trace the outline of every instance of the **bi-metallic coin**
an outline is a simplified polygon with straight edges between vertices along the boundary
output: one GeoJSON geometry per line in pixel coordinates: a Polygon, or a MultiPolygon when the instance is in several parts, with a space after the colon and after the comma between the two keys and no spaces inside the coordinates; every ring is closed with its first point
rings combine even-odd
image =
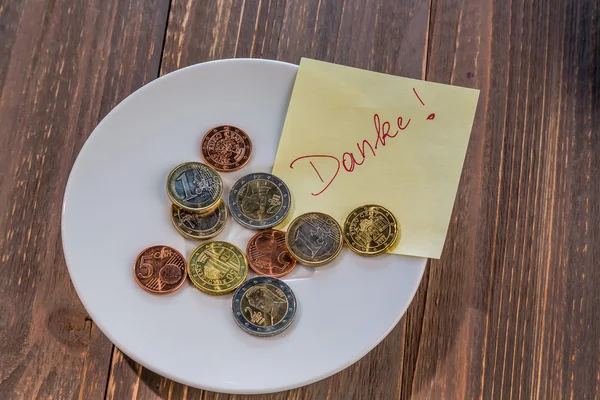
{"type": "Polygon", "coordinates": [[[288,228],[286,236],[286,243],[288,248],[294,257],[301,263],[308,266],[320,266],[331,262],[339,253],[343,245],[342,232],[340,227],[336,220],[330,216],[319,212],[312,212],[301,215],[294,219],[288,228]]]}
{"type": "Polygon", "coordinates": [[[181,287],[185,281],[186,277],[186,262],[184,257],[176,250],[168,246],[162,245],[155,245],[145,249],[138,255],[134,264],[134,276],[136,281],[140,287],[149,292],[155,294],[164,294],[173,292],[181,287]]]}
{"type": "Polygon", "coordinates": [[[256,233],[249,241],[247,247],[247,255],[250,268],[259,275],[265,275],[275,277],[281,277],[290,273],[294,268],[296,264],[296,260],[291,254],[287,248],[285,241],[286,234],[282,231],[270,229],[256,233]]]}
{"type": "Polygon", "coordinates": [[[282,281],[272,277],[260,276],[244,282],[235,292],[232,301],[232,308],[234,320],[244,331],[250,334],[263,337],[276,335],[290,326],[294,319],[296,311],[296,298],[290,287],[282,281]]]}
{"type": "Polygon", "coordinates": [[[255,173],[244,176],[235,183],[230,191],[229,200],[230,211],[234,219],[244,227],[257,230],[270,228],[277,225],[284,220],[288,213],[291,205],[291,197],[289,189],[281,179],[273,175],[266,173],[255,173]]]}
{"type": "Polygon", "coordinates": [[[347,217],[344,224],[344,237],[345,241],[352,251],[360,255],[370,256],[380,254],[385,252],[394,245],[399,235],[399,230],[396,219],[392,213],[384,207],[372,204],[359,207],[353,210],[347,217]]]}
{"type": "Polygon", "coordinates": [[[218,126],[210,130],[204,135],[201,145],[201,155],[204,161],[218,171],[223,172],[229,172],[238,170],[248,163],[252,152],[252,144],[250,138],[244,131],[237,127],[228,125],[218,126]]]}
{"type": "Polygon", "coordinates": [[[246,258],[242,251],[234,245],[226,242],[218,241],[202,244],[193,251],[188,264],[188,274],[193,284],[200,290],[208,294],[215,295],[220,295],[228,293],[234,290],[245,280],[248,271],[248,267],[246,258]]]}
{"type": "Polygon", "coordinates": [[[227,207],[222,200],[217,207],[212,211],[205,213],[191,213],[173,204],[171,208],[171,219],[175,227],[181,235],[189,239],[196,240],[203,240],[211,238],[219,234],[224,229],[227,218],[227,207]]]}
{"type": "Polygon", "coordinates": [[[167,193],[171,201],[179,207],[189,212],[201,213],[213,210],[221,200],[223,189],[223,184],[221,179],[217,172],[212,168],[205,164],[197,162],[186,162],[173,169],[169,175],[167,181],[167,193]]]}

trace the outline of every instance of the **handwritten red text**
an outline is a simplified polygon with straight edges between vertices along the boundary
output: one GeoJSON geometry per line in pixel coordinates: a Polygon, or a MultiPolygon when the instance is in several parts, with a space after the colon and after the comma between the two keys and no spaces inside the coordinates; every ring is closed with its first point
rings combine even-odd
{"type": "MultiPolygon", "coordinates": [[[[358,167],[364,164],[368,157],[377,157],[377,150],[385,147],[389,139],[393,139],[402,131],[406,130],[411,122],[411,119],[405,120],[401,115],[396,119],[396,123],[392,133],[392,124],[387,121],[382,122],[379,114],[375,113],[373,117],[373,121],[376,137],[370,141],[366,138],[356,143],[356,150],[346,151],[342,153],[341,157],[324,154],[315,154],[300,156],[293,160],[290,164],[290,168],[294,169],[295,164],[304,160],[312,167],[323,186],[320,191],[310,193],[314,196],[318,196],[327,190],[335,180],[342,168],[346,172],[351,173],[358,167]],[[314,164],[318,162],[320,169],[314,164]]],[[[426,120],[433,120],[435,117],[435,113],[430,113],[426,120]]],[[[425,105],[413,87],[414,93],[421,104],[425,105]]]]}

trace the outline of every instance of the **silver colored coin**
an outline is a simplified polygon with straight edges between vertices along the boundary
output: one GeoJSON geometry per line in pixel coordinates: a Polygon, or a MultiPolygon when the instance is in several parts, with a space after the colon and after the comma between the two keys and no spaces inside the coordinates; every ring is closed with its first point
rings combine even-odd
{"type": "Polygon", "coordinates": [[[197,162],[186,162],[173,169],[169,175],[167,181],[167,193],[171,201],[179,207],[189,212],[205,212],[213,209],[221,199],[223,191],[223,184],[221,179],[217,172],[212,168],[205,164],[197,162]]]}
{"type": "Polygon", "coordinates": [[[176,229],[186,238],[196,240],[203,240],[211,238],[219,234],[224,229],[227,218],[227,208],[222,200],[217,207],[213,211],[205,213],[191,213],[184,210],[173,204],[171,210],[171,219],[176,229]]]}
{"type": "Polygon", "coordinates": [[[295,296],[290,287],[282,281],[276,278],[264,276],[259,276],[243,283],[234,293],[232,301],[232,310],[234,319],[241,329],[252,335],[264,337],[276,335],[288,328],[294,319],[297,307],[295,296]]]}
{"type": "Polygon", "coordinates": [[[291,197],[289,189],[281,179],[271,174],[265,173],[253,173],[245,176],[238,180],[233,186],[230,192],[229,199],[229,205],[231,214],[236,221],[246,228],[259,230],[274,227],[283,221],[289,212],[291,205],[291,197]]]}
{"type": "Polygon", "coordinates": [[[303,214],[294,219],[288,228],[286,236],[286,244],[289,250],[292,254],[301,264],[309,266],[320,266],[328,263],[337,257],[343,246],[342,230],[336,220],[330,216],[319,212],[312,212],[303,214]]]}

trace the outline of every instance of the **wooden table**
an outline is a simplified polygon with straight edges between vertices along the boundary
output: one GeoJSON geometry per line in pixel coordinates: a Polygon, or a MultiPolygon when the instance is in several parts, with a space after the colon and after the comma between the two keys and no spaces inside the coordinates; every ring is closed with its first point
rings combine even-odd
{"type": "Polygon", "coordinates": [[[298,63],[302,56],[393,74],[482,89],[479,104],[443,257],[429,264],[417,294],[404,318],[385,340],[357,364],[330,378],[300,389],[264,397],[272,399],[517,398],[600,398],[600,142],[600,3],[593,0],[338,0],[18,0],[0,0],[0,311],[0,398],[150,399],[154,398],[223,399],[247,397],[209,393],[176,384],[135,364],[108,341],[85,312],[74,291],[63,258],[60,235],[61,202],[68,174],[77,154],[96,124],[127,95],[160,75],[206,60],[235,57],[258,57],[298,63]]]}

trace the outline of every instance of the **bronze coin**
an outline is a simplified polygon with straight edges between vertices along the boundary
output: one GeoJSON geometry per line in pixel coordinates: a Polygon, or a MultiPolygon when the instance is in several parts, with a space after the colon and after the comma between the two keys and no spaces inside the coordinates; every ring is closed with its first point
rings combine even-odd
{"type": "Polygon", "coordinates": [[[287,248],[285,239],[286,235],[285,232],[277,230],[266,230],[255,234],[249,241],[247,247],[247,254],[249,265],[253,271],[259,275],[264,275],[278,278],[286,275],[292,271],[296,264],[296,260],[292,255],[287,248]]]}
{"type": "Polygon", "coordinates": [[[164,294],[173,292],[182,286],[185,281],[187,268],[185,258],[176,250],[168,246],[161,245],[157,245],[146,248],[137,257],[134,266],[134,276],[140,287],[149,292],[155,294],[164,294]]]}
{"type": "Polygon", "coordinates": [[[206,133],[203,138],[201,144],[201,155],[205,162],[218,171],[223,172],[229,172],[238,170],[244,166],[249,160],[252,152],[252,144],[250,138],[244,131],[237,127],[229,125],[215,127],[206,133]]]}

